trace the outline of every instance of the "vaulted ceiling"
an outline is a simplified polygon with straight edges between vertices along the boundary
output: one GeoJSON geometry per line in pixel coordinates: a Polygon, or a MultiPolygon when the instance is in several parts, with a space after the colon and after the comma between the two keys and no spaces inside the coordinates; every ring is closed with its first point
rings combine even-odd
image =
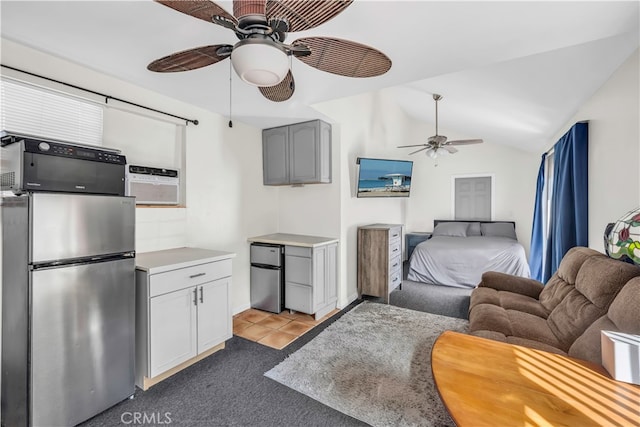
{"type": "MultiPolygon", "coordinates": [[[[291,60],[297,89],[290,100],[278,104],[265,99],[256,88],[246,84],[231,72],[229,60],[188,72],[159,74],[148,71],[146,67],[153,60],[175,52],[200,46],[238,42],[233,31],[183,14],[150,0],[140,1],[3,1],[0,5],[2,37],[86,66],[129,82],[224,115],[229,115],[229,83],[231,75],[234,119],[262,128],[318,117],[312,105],[325,101],[382,89],[389,92],[410,116],[427,123],[434,122],[433,92],[441,95],[439,126],[465,135],[533,150],[539,150],[579,108],[639,46],[640,1],[497,1],[387,1],[357,0],[337,16],[314,29],[289,34],[287,43],[307,36],[327,36],[351,40],[371,46],[385,53],[392,61],[392,68],[383,76],[357,79],[339,76],[314,69],[296,59],[291,60]]],[[[219,1],[219,5],[229,12],[233,11],[232,1],[219,1]]],[[[29,70],[46,74],[47,70],[29,70]]]]}

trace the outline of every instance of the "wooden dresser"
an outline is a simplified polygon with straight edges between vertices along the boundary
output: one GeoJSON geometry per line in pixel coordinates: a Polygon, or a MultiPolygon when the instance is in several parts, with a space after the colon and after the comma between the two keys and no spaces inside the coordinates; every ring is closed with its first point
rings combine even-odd
{"type": "Polygon", "coordinates": [[[390,292],[402,284],[402,224],[372,224],[359,227],[357,238],[358,242],[357,251],[357,277],[358,297],[365,295],[380,297],[388,304],[390,292]]]}

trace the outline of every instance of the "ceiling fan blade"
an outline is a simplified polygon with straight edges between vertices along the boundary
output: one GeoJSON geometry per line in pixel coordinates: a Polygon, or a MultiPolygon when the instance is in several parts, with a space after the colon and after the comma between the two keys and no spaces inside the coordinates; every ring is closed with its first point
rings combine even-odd
{"type": "Polygon", "coordinates": [[[447,145],[469,145],[474,144],[483,143],[483,139],[471,139],[467,140],[455,140],[447,142],[447,145]]]}
{"type": "Polygon", "coordinates": [[[233,12],[237,19],[241,20],[242,17],[250,15],[265,15],[266,4],[266,0],[233,0],[233,12]]]}
{"type": "Polygon", "coordinates": [[[293,42],[294,46],[302,44],[311,50],[311,55],[298,57],[297,58],[308,65],[317,69],[342,76],[355,77],[371,77],[383,74],[391,68],[391,60],[383,53],[371,47],[347,40],[325,37],[309,37],[299,39],[293,42]]]}
{"type": "Polygon", "coordinates": [[[397,148],[401,148],[416,147],[423,146],[427,147],[430,145],[428,144],[417,144],[413,145],[409,145],[397,146],[397,148]]]}
{"type": "Polygon", "coordinates": [[[175,10],[205,21],[212,23],[220,23],[213,20],[215,16],[221,17],[225,20],[232,22],[234,26],[238,24],[236,18],[227,12],[220,6],[213,2],[208,0],[185,0],[154,0],[157,2],[175,10]]]}
{"type": "Polygon", "coordinates": [[[455,148],[450,146],[442,146],[441,148],[447,151],[452,154],[453,154],[459,151],[455,148]]]}
{"type": "Polygon", "coordinates": [[[410,155],[426,150],[431,148],[427,146],[424,147],[419,149],[415,151],[409,153],[409,155],[410,155]]]}
{"type": "Polygon", "coordinates": [[[290,70],[285,77],[281,82],[274,86],[268,87],[258,87],[263,96],[268,99],[275,102],[280,102],[288,100],[293,94],[295,90],[295,81],[290,70]]]}
{"type": "Polygon", "coordinates": [[[310,0],[306,1],[294,0],[267,0],[266,7],[266,15],[268,21],[275,20],[286,21],[288,28],[285,32],[293,32],[307,30],[318,26],[326,22],[340,13],[351,4],[354,0],[310,0]]]}
{"type": "Polygon", "coordinates": [[[156,60],[150,63],[147,67],[148,70],[156,72],[177,72],[193,70],[207,66],[216,63],[229,57],[234,46],[228,45],[212,45],[210,46],[204,46],[175,53],[156,60]]]}

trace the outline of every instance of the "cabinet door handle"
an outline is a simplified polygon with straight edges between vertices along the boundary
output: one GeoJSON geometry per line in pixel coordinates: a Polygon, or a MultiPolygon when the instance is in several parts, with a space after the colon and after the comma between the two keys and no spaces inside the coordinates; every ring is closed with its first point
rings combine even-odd
{"type": "Polygon", "coordinates": [[[194,298],[193,301],[194,305],[198,306],[197,305],[197,288],[193,290],[194,294],[194,298]]]}
{"type": "Polygon", "coordinates": [[[202,272],[203,273],[193,274],[195,275],[191,275],[188,277],[192,279],[195,278],[200,277],[206,275],[206,273],[202,272]]]}
{"type": "Polygon", "coordinates": [[[396,267],[400,264],[396,263],[392,265],[394,266],[392,267],[396,267]]]}
{"type": "Polygon", "coordinates": [[[396,237],[400,234],[395,233],[397,234],[393,234],[392,238],[393,237],[396,237]]]}
{"type": "Polygon", "coordinates": [[[201,286],[200,289],[200,303],[201,303],[205,302],[203,300],[203,286],[201,286]]]}
{"type": "Polygon", "coordinates": [[[393,252],[397,252],[398,250],[398,248],[394,248],[393,252]]]}

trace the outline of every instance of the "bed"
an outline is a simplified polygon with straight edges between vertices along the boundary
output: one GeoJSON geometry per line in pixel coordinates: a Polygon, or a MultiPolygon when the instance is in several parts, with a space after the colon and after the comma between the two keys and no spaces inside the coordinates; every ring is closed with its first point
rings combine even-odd
{"type": "Polygon", "coordinates": [[[530,272],[524,248],[517,240],[515,232],[515,223],[510,221],[466,221],[434,220],[434,230],[431,238],[417,245],[409,261],[408,279],[417,282],[463,288],[475,288],[481,280],[482,273],[489,271],[496,271],[523,277],[530,277],[530,272]]]}

